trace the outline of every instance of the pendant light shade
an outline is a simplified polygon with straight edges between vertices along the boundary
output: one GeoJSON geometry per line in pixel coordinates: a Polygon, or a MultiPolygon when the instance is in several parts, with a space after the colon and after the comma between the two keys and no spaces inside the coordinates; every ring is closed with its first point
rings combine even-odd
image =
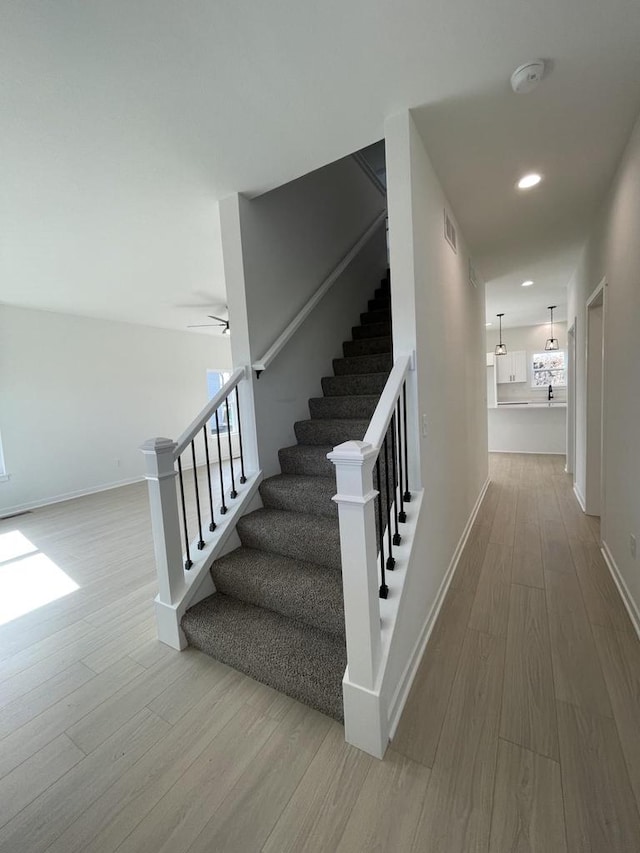
{"type": "Polygon", "coordinates": [[[507,354],[507,349],[506,344],[503,343],[502,338],[501,324],[503,315],[505,314],[501,313],[496,315],[499,319],[500,326],[499,337],[500,335],[500,340],[499,344],[495,348],[495,355],[503,355],[507,354]]]}
{"type": "Polygon", "coordinates": [[[546,340],[545,347],[545,351],[557,351],[559,348],[559,344],[558,339],[554,337],[553,332],[553,310],[558,306],[549,306],[550,314],[550,337],[546,340]]]}

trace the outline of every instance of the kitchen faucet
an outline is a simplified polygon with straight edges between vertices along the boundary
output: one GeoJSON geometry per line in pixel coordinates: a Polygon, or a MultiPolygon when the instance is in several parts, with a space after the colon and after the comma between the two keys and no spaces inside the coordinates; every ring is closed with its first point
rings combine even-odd
{"type": "Polygon", "coordinates": [[[550,402],[553,398],[554,396],[552,384],[549,384],[548,389],[548,401],[550,402]]]}

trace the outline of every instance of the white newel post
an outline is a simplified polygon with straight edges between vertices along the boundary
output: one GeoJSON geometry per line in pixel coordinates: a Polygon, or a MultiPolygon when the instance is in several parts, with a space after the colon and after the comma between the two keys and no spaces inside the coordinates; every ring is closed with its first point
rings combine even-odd
{"type": "Polygon", "coordinates": [[[387,725],[386,714],[382,708],[377,681],[381,655],[381,633],[379,587],[374,509],[374,500],[378,493],[373,487],[373,469],[377,455],[376,449],[361,441],[350,441],[337,446],[327,457],[336,468],[337,493],[333,499],[338,505],[339,516],[348,668],[343,685],[345,736],[348,742],[378,757],[382,757],[387,743],[387,725]]]}
{"type": "Polygon", "coordinates": [[[166,438],[158,437],[147,440],[140,448],[145,458],[145,475],[148,485],[153,539],[159,591],[156,600],[156,614],[159,639],[174,648],[181,649],[186,646],[186,640],[180,628],[175,607],[185,590],[182,549],[180,535],[178,505],[175,478],[174,452],[177,446],[176,442],[166,438]]]}

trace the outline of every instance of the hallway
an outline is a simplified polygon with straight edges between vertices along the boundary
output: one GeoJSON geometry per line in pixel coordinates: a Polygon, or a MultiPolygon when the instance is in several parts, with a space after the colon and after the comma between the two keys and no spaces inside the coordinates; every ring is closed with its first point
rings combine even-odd
{"type": "Polygon", "coordinates": [[[535,851],[541,853],[630,853],[640,848],[640,646],[597,548],[597,524],[579,511],[560,457],[498,455],[491,458],[491,484],[424,657],[395,739],[381,763],[345,744],[341,725],[191,649],[181,654],[156,642],[151,602],[155,583],[144,483],[48,507],[0,524],[0,535],[16,529],[79,584],[79,590],[0,627],[0,853],[98,853],[291,851],[490,853],[535,851]]]}
{"type": "Polygon", "coordinates": [[[491,484],[443,607],[393,743],[393,749],[432,769],[413,848],[417,851],[565,851],[635,851],[640,849],[640,645],[597,545],[599,520],[583,515],[573,495],[570,477],[563,472],[564,457],[496,454],[491,457],[491,484]]]}

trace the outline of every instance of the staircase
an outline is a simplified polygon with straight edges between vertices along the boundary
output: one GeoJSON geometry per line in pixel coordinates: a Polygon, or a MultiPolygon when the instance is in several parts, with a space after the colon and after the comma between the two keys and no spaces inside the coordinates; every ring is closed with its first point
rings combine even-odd
{"type": "Polygon", "coordinates": [[[325,458],[336,444],[363,438],[392,365],[389,281],[387,276],[361,316],[361,325],[353,328],[353,339],[343,344],[343,358],[333,360],[334,375],[322,379],[323,397],[309,399],[310,419],[294,424],[297,445],[279,450],[281,473],[262,482],[260,492],[264,507],[240,518],[237,527],[242,546],[216,561],[210,569],[217,592],[188,609],[180,625],[191,645],[258,680],[341,721],[343,717],[342,680],[346,664],[340,547],[337,508],[331,499],[335,493],[334,466],[325,458]]]}

